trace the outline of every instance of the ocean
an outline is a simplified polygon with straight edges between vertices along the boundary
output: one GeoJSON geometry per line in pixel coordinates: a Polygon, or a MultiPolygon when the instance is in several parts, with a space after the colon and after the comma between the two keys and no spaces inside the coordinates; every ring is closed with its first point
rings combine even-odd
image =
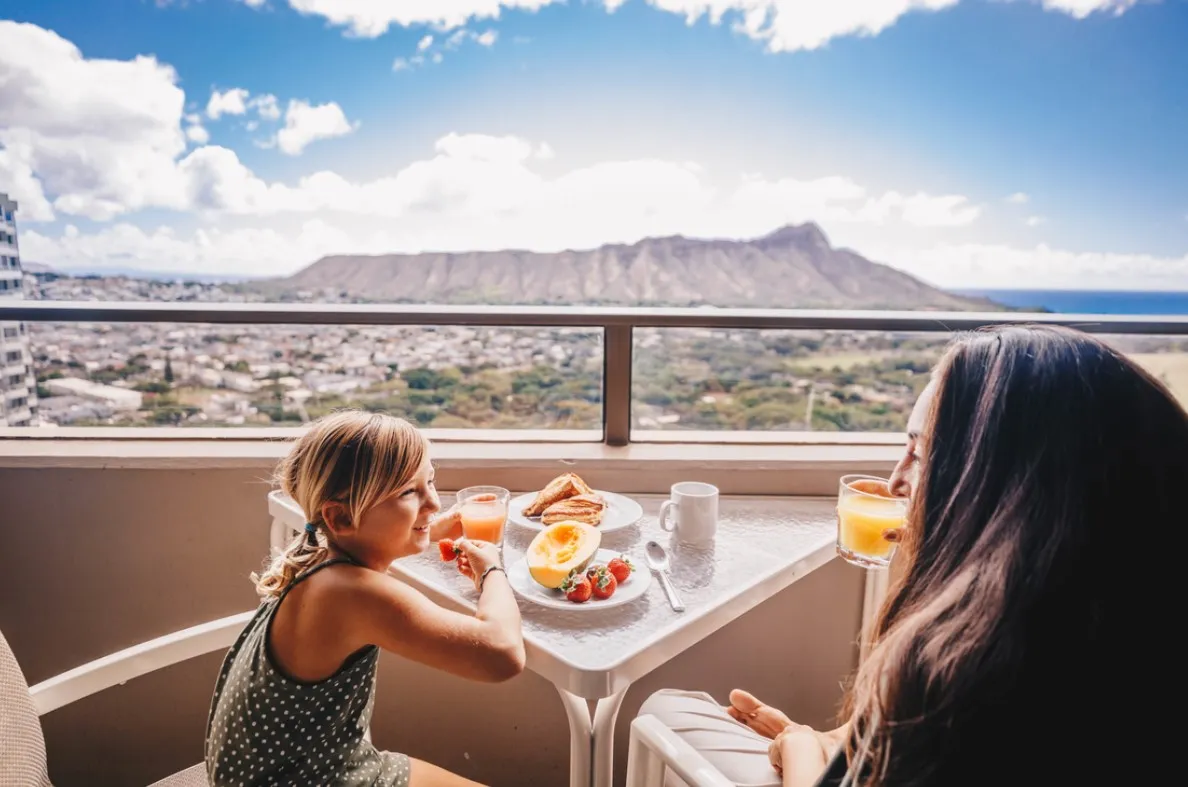
{"type": "Polygon", "coordinates": [[[957,294],[979,297],[985,297],[1010,307],[1044,309],[1057,313],[1090,314],[1177,315],[1188,315],[1188,291],[1178,292],[1079,291],[1064,290],[958,290],[957,294]]]}

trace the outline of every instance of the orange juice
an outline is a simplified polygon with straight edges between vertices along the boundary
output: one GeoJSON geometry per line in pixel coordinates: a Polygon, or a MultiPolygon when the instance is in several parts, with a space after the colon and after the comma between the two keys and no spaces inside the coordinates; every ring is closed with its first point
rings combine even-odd
{"type": "Polygon", "coordinates": [[[507,506],[496,500],[486,500],[474,499],[464,503],[460,510],[464,537],[473,540],[479,540],[497,544],[501,543],[503,531],[507,516],[507,506]]]}
{"type": "Polygon", "coordinates": [[[839,526],[839,546],[859,556],[882,562],[889,559],[894,544],[883,537],[884,530],[903,528],[906,512],[906,501],[899,499],[851,494],[843,497],[838,506],[839,526]]]}

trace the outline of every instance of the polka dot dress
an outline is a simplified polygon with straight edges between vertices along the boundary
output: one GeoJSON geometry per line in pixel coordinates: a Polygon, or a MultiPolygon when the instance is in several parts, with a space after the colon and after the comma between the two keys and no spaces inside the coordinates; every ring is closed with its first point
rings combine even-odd
{"type": "Polygon", "coordinates": [[[278,599],[264,601],[225,659],[217,681],[208,722],[205,760],[212,787],[302,786],[321,785],[337,787],[409,787],[410,763],[406,755],[378,751],[364,736],[372,717],[379,650],[372,645],[354,654],[334,676],[320,682],[306,683],[287,677],[273,665],[266,648],[266,635],[270,622],[288,590],[313,573],[342,560],[322,562],[294,580],[278,599]]]}

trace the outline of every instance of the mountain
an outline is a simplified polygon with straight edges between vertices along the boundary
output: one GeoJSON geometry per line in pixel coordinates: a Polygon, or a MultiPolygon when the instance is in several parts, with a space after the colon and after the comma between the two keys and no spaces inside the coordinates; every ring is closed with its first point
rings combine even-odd
{"type": "Polygon", "coordinates": [[[754,240],[693,239],[680,236],[645,239],[631,245],[613,244],[590,250],[543,253],[520,251],[327,256],[289,277],[243,285],[286,300],[329,289],[366,301],[508,304],[550,304],[821,308],[883,308],[964,310],[997,308],[991,301],[946,293],[896,269],[870,261],[851,250],[833,248],[817,224],[785,227],[754,240]]]}

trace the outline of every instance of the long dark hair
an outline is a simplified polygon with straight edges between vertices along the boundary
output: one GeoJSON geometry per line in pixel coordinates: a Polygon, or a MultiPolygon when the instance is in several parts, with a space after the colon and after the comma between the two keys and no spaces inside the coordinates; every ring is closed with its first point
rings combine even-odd
{"type": "Polygon", "coordinates": [[[855,784],[882,787],[1054,783],[1119,783],[1117,769],[1160,753],[1131,749],[1114,736],[1145,723],[1140,711],[1156,692],[1141,670],[1153,668],[1153,644],[1173,622],[1155,612],[1173,604],[1154,587],[1167,557],[1177,558],[1188,535],[1188,415],[1160,382],[1106,343],[1074,330],[1016,325],[976,332],[956,339],[935,372],[935,395],[921,440],[923,451],[901,554],[904,564],[876,623],[875,644],[848,693],[846,715],[852,722],[848,753],[855,784]]]}

